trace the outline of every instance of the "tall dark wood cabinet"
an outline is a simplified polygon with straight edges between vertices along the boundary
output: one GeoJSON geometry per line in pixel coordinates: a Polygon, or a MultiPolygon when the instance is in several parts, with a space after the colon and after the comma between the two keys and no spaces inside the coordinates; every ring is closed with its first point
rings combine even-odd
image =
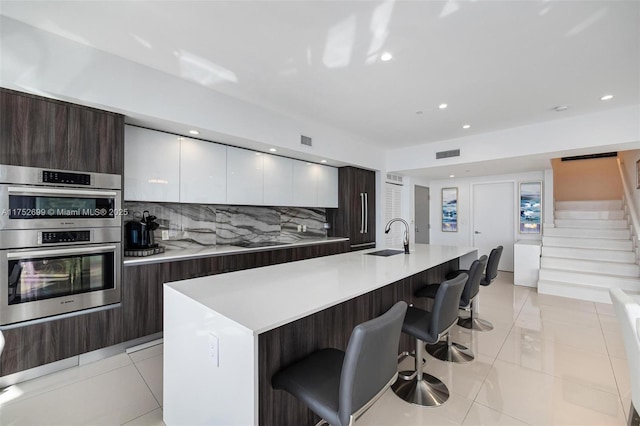
{"type": "Polygon", "coordinates": [[[339,171],[339,209],[327,209],[327,217],[332,226],[330,231],[332,236],[345,236],[350,238],[351,250],[360,250],[375,247],[376,234],[375,229],[376,225],[375,200],[375,172],[353,167],[341,167],[339,171]]]}
{"type": "Polygon", "coordinates": [[[124,116],[108,112],[2,88],[0,89],[0,164],[116,174],[122,174],[124,169],[124,116]]]}

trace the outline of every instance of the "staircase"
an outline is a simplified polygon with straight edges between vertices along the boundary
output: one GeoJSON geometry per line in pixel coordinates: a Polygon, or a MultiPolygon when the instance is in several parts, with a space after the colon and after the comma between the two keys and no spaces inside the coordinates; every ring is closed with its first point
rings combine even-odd
{"type": "Polygon", "coordinates": [[[605,303],[611,303],[608,290],[614,287],[633,292],[640,292],[640,269],[631,237],[631,231],[624,212],[622,201],[567,201],[555,203],[555,228],[544,228],[541,262],[538,285],[538,293],[548,294],[605,303]]]}

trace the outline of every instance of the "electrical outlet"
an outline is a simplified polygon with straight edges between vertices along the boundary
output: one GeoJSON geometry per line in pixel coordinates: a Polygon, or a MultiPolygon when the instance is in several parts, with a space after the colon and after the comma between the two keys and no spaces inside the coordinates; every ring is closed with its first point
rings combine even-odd
{"type": "Polygon", "coordinates": [[[297,231],[300,232],[302,231],[302,227],[299,223],[297,226],[297,231]]]}
{"type": "Polygon", "coordinates": [[[162,240],[168,240],[169,238],[169,231],[167,230],[162,230],[162,240]]]}
{"type": "Polygon", "coordinates": [[[304,225],[302,227],[302,232],[307,232],[307,227],[308,226],[304,225]]]}
{"type": "Polygon", "coordinates": [[[212,363],[217,367],[219,367],[219,338],[212,333],[209,333],[208,340],[208,356],[212,363]]]}

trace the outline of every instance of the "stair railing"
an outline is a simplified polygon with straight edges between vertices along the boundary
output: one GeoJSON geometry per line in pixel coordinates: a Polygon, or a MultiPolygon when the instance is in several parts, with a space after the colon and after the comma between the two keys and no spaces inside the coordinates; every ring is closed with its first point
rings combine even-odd
{"type": "Polygon", "coordinates": [[[636,211],[633,197],[630,189],[626,179],[621,160],[619,157],[617,161],[619,172],[620,174],[624,192],[625,204],[627,206],[631,219],[633,231],[635,238],[634,245],[637,252],[639,246],[640,236],[640,222],[636,211]]]}

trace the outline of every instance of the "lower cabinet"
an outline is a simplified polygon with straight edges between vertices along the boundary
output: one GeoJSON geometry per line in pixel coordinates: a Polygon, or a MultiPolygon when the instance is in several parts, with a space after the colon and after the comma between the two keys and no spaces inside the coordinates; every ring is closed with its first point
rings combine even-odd
{"type": "Polygon", "coordinates": [[[10,329],[3,332],[6,341],[4,350],[0,358],[0,377],[32,368],[162,331],[163,311],[163,284],[167,282],[235,271],[341,253],[349,252],[349,241],[339,242],[230,255],[143,265],[124,266],[121,306],[117,308],[10,329]]]}

